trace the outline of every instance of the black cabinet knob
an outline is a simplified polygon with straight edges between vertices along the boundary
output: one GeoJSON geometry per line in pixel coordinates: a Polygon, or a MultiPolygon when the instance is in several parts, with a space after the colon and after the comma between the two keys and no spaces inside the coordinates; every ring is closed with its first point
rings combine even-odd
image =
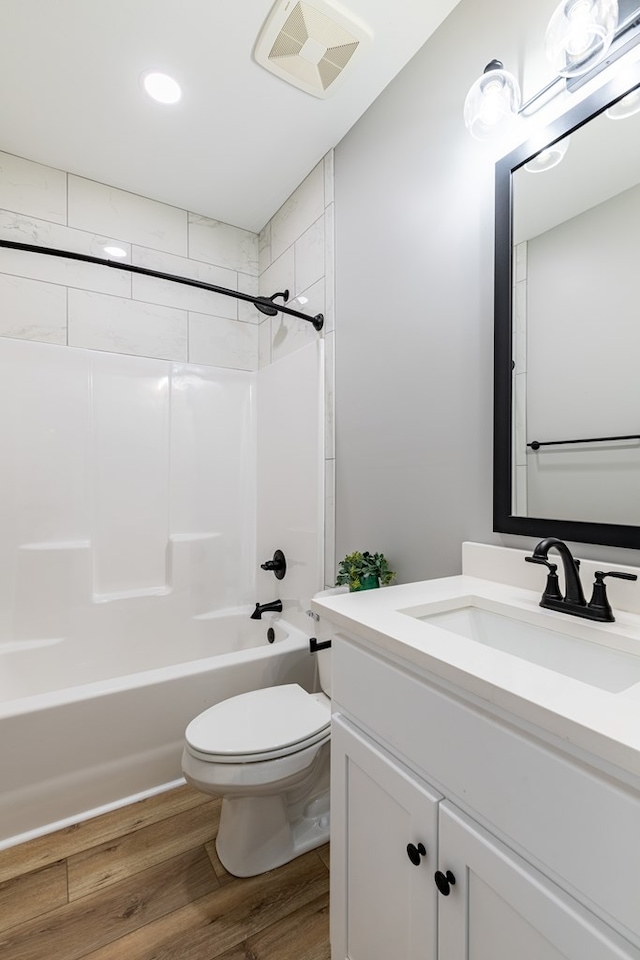
{"type": "Polygon", "coordinates": [[[416,866],[420,865],[422,856],[426,856],[426,848],[422,843],[418,843],[417,846],[411,843],[407,844],[407,854],[411,862],[416,866]]]}
{"type": "Polygon", "coordinates": [[[455,877],[451,871],[447,870],[446,875],[440,871],[437,871],[434,876],[436,885],[440,893],[444,896],[448,896],[450,893],[450,887],[456,883],[455,877]]]}

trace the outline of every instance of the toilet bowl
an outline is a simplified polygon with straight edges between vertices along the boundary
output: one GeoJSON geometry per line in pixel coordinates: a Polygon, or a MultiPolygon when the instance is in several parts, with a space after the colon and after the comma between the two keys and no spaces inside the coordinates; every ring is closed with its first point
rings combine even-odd
{"type": "Polygon", "coordinates": [[[185,779],[197,789],[223,798],[216,847],[221,863],[232,874],[239,877],[254,876],[281,865],[329,840],[329,774],[331,702],[325,692],[309,693],[296,684],[287,684],[243,693],[217,704],[197,716],[187,727],[182,758],[182,768],[185,779]]]}

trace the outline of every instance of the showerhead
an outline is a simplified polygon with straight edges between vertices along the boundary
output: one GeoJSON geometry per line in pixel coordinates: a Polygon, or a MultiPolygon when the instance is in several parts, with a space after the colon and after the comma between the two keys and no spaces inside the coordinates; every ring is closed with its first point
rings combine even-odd
{"type": "Polygon", "coordinates": [[[285,303],[289,300],[289,290],[284,290],[286,291],[276,293],[268,298],[259,298],[254,301],[256,308],[266,316],[276,316],[279,312],[277,308],[271,304],[277,297],[282,297],[285,303]]]}

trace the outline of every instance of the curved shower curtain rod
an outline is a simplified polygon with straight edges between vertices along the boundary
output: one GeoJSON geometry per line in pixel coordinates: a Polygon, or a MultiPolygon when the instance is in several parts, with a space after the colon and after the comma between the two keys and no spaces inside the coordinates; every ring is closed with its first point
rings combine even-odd
{"type": "Polygon", "coordinates": [[[274,303],[275,298],[282,297],[286,302],[289,297],[289,290],[274,294],[270,297],[257,297],[227,288],[188,278],[153,270],[135,265],[47,247],[0,239],[0,247],[14,249],[111,267],[129,272],[187,285],[252,303],[259,311],[268,316],[276,316],[278,312],[293,316],[311,323],[317,331],[323,330],[324,318],[322,312],[312,317],[284,305],[274,303]]]}

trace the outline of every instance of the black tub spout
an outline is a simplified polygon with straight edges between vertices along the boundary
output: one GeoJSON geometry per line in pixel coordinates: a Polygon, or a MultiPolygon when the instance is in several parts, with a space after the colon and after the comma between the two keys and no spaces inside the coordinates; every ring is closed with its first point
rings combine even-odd
{"type": "Polygon", "coordinates": [[[250,617],[252,619],[261,619],[263,614],[267,612],[282,612],[282,601],[279,599],[263,604],[257,603],[253,612],[250,617]]]}

